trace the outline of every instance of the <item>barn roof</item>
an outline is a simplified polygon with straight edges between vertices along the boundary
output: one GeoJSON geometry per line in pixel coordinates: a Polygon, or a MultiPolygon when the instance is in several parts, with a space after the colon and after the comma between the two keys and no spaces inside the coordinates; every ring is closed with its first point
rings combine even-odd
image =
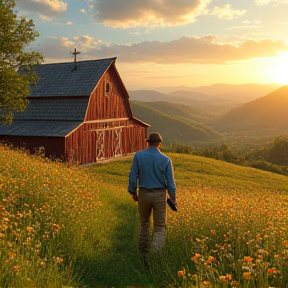
{"type": "Polygon", "coordinates": [[[30,86],[30,95],[28,96],[29,102],[24,112],[18,112],[14,114],[14,118],[12,124],[6,125],[0,125],[0,135],[25,136],[64,137],[80,125],[84,120],[88,104],[89,97],[105,72],[116,59],[116,57],[104,59],[83,61],[77,61],[76,65],[78,69],[74,70],[74,62],[58,63],[39,65],[35,66],[35,71],[39,78],[37,86],[30,86]],[[53,101],[48,99],[54,97],[53,101]]]}
{"type": "Polygon", "coordinates": [[[89,96],[105,72],[116,59],[116,57],[110,58],[96,60],[78,61],[76,62],[77,69],[74,71],[74,62],[57,63],[40,65],[35,66],[35,71],[39,78],[37,86],[30,86],[31,93],[30,93],[29,97],[40,97],[63,96],[89,96]]]}
{"type": "Polygon", "coordinates": [[[52,137],[64,137],[84,122],[81,121],[15,121],[11,124],[7,125],[0,125],[0,135],[19,136],[29,136],[52,137]]]}
{"type": "MultiPolygon", "coordinates": [[[[117,57],[104,59],[83,61],[77,61],[76,65],[77,69],[75,71],[73,62],[59,63],[39,65],[35,66],[35,71],[39,78],[37,86],[30,86],[29,102],[24,112],[18,112],[14,114],[14,118],[12,124],[6,125],[0,125],[0,135],[23,136],[60,137],[66,136],[83,123],[88,105],[89,97],[107,70],[115,61],[117,57]]],[[[141,121],[133,116],[133,119],[148,127],[150,125],[141,121]]]]}
{"type": "Polygon", "coordinates": [[[89,97],[75,98],[69,98],[69,100],[65,99],[65,97],[57,98],[52,101],[47,98],[42,98],[33,99],[33,101],[30,101],[26,108],[24,112],[15,113],[14,122],[24,120],[46,120],[77,121],[84,121],[86,110],[88,105],[89,97]]]}

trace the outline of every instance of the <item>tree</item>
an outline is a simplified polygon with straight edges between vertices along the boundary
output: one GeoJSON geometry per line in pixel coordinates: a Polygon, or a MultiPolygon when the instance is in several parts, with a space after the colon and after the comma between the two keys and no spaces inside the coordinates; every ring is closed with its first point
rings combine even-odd
{"type": "Polygon", "coordinates": [[[23,111],[26,107],[28,103],[26,96],[30,94],[29,85],[37,83],[37,76],[33,70],[33,66],[40,64],[43,60],[42,54],[34,51],[31,52],[25,51],[26,46],[36,39],[39,35],[36,30],[35,32],[33,20],[29,20],[24,16],[19,17],[13,10],[15,6],[15,0],[1,0],[0,3],[0,122],[4,122],[8,123],[12,121],[13,111],[23,111]]]}
{"type": "Polygon", "coordinates": [[[288,165],[288,137],[283,135],[279,135],[281,136],[276,137],[272,143],[271,143],[269,148],[268,149],[267,161],[268,161],[271,163],[278,165],[288,165]]]}

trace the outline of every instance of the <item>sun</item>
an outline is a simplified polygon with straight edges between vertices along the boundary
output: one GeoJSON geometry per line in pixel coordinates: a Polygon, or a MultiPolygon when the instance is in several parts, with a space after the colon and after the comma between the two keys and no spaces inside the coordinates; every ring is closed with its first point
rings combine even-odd
{"type": "Polygon", "coordinates": [[[270,71],[267,71],[269,75],[268,76],[271,80],[272,82],[281,84],[282,85],[288,85],[288,52],[284,52],[286,53],[281,53],[281,55],[277,56],[272,58],[268,69],[270,71]]]}

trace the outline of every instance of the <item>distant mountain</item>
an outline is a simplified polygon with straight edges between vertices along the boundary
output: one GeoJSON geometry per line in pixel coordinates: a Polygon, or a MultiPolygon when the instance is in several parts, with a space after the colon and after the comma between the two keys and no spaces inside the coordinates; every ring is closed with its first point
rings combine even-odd
{"type": "Polygon", "coordinates": [[[170,145],[170,143],[180,143],[188,145],[193,145],[193,142],[202,141],[209,141],[212,139],[219,138],[219,133],[205,125],[203,123],[210,119],[216,117],[211,114],[200,111],[191,107],[163,102],[149,102],[130,101],[133,113],[136,117],[151,125],[150,131],[156,131],[160,132],[164,139],[164,145],[170,145]]]}
{"type": "Polygon", "coordinates": [[[187,105],[212,113],[217,113],[215,114],[221,115],[227,112],[233,108],[239,105],[237,102],[223,99],[219,99],[216,97],[208,95],[202,93],[187,91],[177,91],[167,94],[162,93],[152,90],[138,90],[134,91],[129,91],[130,100],[136,101],[147,102],[154,102],[158,101],[174,103],[180,104],[187,105]]]}
{"type": "Polygon", "coordinates": [[[135,91],[129,91],[129,95],[131,100],[138,101],[146,102],[163,101],[170,101],[174,98],[166,94],[152,90],[137,90],[135,91]]]}
{"type": "Polygon", "coordinates": [[[192,91],[182,90],[178,90],[167,94],[174,98],[191,99],[198,101],[205,101],[215,99],[215,97],[213,96],[202,93],[192,91]]]}
{"type": "Polygon", "coordinates": [[[190,91],[201,93],[219,98],[226,99],[240,103],[244,103],[264,96],[272,92],[281,87],[281,85],[277,84],[243,84],[239,85],[223,84],[214,84],[209,86],[189,87],[185,86],[171,87],[170,86],[154,88],[153,89],[162,93],[166,93],[166,94],[177,91],[181,90],[190,91]]]}
{"type": "Polygon", "coordinates": [[[247,103],[239,107],[233,109],[223,116],[216,120],[212,126],[220,131],[244,131],[264,129],[288,129],[288,115],[287,111],[288,105],[288,85],[282,87],[271,93],[266,96],[257,99],[253,101],[247,103]]]}

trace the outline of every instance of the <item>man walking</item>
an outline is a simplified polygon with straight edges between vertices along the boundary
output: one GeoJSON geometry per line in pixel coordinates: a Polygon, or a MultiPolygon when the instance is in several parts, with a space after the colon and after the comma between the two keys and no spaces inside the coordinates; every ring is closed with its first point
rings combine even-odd
{"type": "Polygon", "coordinates": [[[144,257],[150,249],[150,217],[153,213],[153,219],[154,233],[151,247],[152,251],[161,253],[163,248],[165,237],[166,209],[166,191],[167,189],[171,200],[176,205],[176,190],[171,159],[160,152],[161,143],[163,142],[161,135],[155,132],[150,134],[149,139],[146,140],[149,145],[148,149],[140,151],[135,153],[129,177],[129,182],[128,191],[132,196],[133,200],[138,202],[139,224],[139,250],[144,257]],[[139,188],[139,195],[137,195],[137,185],[139,188]]]}

